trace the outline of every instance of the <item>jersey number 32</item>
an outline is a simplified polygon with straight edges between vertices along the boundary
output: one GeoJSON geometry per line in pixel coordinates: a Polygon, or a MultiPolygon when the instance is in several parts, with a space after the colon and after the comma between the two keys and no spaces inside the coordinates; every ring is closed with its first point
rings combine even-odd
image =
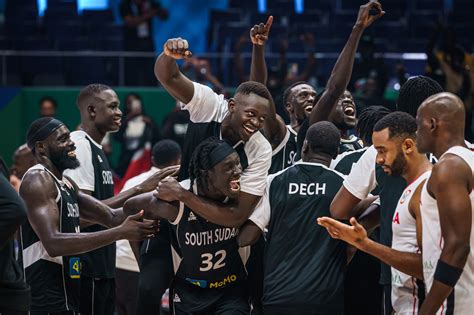
{"type": "Polygon", "coordinates": [[[212,269],[216,270],[225,266],[226,251],[224,250],[218,250],[214,255],[210,253],[205,253],[201,255],[202,260],[201,264],[200,271],[204,272],[208,271],[212,269]]]}

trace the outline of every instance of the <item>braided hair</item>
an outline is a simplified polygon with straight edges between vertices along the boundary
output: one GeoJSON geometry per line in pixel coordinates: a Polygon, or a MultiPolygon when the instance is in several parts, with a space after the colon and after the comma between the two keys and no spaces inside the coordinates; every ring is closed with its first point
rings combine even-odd
{"type": "Polygon", "coordinates": [[[397,111],[401,111],[409,114],[413,117],[416,117],[417,111],[419,106],[429,97],[433,95],[444,91],[439,83],[430,78],[425,76],[420,75],[411,78],[403,84],[400,89],[399,96],[397,103],[397,111]]]}
{"type": "Polygon", "coordinates": [[[372,145],[372,137],[373,129],[376,123],[385,116],[392,112],[387,108],[383,106],[370,106],[363,110],[359,116],[356,128],[357,132],[359,136],[363,141],[366,146],[372,145]]]}
{"type": "Polygon", "coordinates": [[[191,157],[188,170],[189,176],[191,183],[191,188],[195,181],[202,178],[205,182],[207,186],[207,178],[202,176],[202,170],[210,170],[211,166],[210,154],[214,148],[215,148],[223,141],[215,137],[210,137],[205,140],[198,145],[194,151],[191,157]]]}

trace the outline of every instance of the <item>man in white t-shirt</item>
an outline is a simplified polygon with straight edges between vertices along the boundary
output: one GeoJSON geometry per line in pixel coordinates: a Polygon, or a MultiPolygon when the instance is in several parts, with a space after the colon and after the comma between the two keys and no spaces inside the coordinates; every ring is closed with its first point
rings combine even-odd
{"type": "MultiPolygon", "coordinates": [[[[170,251],[169,228],[166,221],[160,222],[160,232],[153,238],[147,240],[141,244],[137,242],[120,241],[116,243],[117,248],[116,257],[116,311],[120,314],[158,314],[160,311],[161,299],[170,282],[173,271],[170,251]],[[131,245],[135,247],[133,253],[131,245]],[[136,257],[140,257],[138,264],[136,257]]],[[[171,166],[180,164],[181,156],[181,149],[178,143],[169,139],[158,141],[152,148],[151,169],[126,181],[122,190],[125,191],[142,183],[161,169],[171,166]]]]}
{"type": "Polygon", "coordinates": [[[187,41],[180,38],[168,40],[165,44],[163,53],[158,57],[155,66],[155,74],[160,82],[168,92],[178,100],[185,104],[184,109],[189,111],[190,119],[183,151],[183,157],[181,166],[180,179],[188,178],[187,170],[192,154],[197,145],[207,138],[213,136],[223,139],[235,148],[239,155],[243,170],[240,183],[240,193],[236,200],[227,204],[212,202],[186,191],[181,186],[168,183],[164,185],[173,185],[174,193],[165,196],[158,192],[160,199],[169,201],[178,200],[206,219],[214,223],[227,226],[239,226],[245,222],[252,212],[263,194],[265,189],[265,181],[271,162],[272,149],[269,143],[259,130],[263,128],[265,120],[269,116],[273,100],[267,88],[262,84],[250,81],[242,83],[237,89],[233,98],[226,100],[223,95],[216,94],[208,87],[191,81],[180,72],[175,60],[190,56],[187,41]]]}

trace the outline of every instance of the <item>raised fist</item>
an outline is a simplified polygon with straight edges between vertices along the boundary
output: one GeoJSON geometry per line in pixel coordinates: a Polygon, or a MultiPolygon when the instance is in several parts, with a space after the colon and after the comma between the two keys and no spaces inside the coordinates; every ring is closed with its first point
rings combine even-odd
{"type": "Polygon", "coordinates": [[[363,27],[363,28],[367,28],[369,26],[375,21],[381,17],[387,12],[383,11],[382,6],[379,2],[375,1],[371,1],[361,6],[360,7],[356,24],[357,24],[363,27]]]}
{"type": "Polygon", "coordinates": [[[250,37],[252,44],[261,46],[265,44],[268,39],[269,33],[273,20],[273,16],[269,16],[265,24],[261,23],[251,28],[250,33],[250,37]]]}
{"type": "Polygon", "coordinates": [[[191,51],[188,50],[189,46],[187,40],[177,37],[179,38],[175,38],[169,39],[167,40],[163,47],[164,54],[175,59],[179,59],[191,57],[192,55],[191,51]]]}

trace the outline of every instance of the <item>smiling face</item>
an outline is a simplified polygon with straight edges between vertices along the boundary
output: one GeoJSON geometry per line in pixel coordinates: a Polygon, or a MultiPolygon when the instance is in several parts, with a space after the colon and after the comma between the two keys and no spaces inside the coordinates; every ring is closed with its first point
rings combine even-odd
{"type": "Polygon", "coordinates": [[[270,101],[253,93],[248,95],[242,94],[236,94],[235,98],[229,100],[230,124],[229,126],[241,141],[247,142],[251,136],[263,128],[265,120],[268,117],[270,109],[270,101]]]}
{"type": "Polygon", "coordinates": [[[347,89],[337,102],[336,106],[330,115],[328,120],[332,122],[341,130],[349,130],[354,128],[357,122],[356,115],[356,108],[354,100],[351,93],[347,89]]]}
{"type": "Polygon", "coordinates": [[[293,116],[296,121],[301,122],[305,120],[310,115],[311,111],[315,104],[317,96],[316,92],[310,85],[306,84],[301,84],[296,86],[291,89],[291,94],[285,105],[285,107],[290,117],[293,116]]]}
{"type": "Polygon", "coordinates": [[[380,165],[385,173],[392,176],[399,176],[403,174],[405,167],[407,163],[406,158],[402,149],[402,144],[404,140],[397,138],[390,138],[389,131],[390,129],[386,128],[380,131],[374,131],[372,136],[373,144],[377,152],[376,163],[380,165]]]}
{"type": "Polygon", "coordinates": [[[240,191],[240,179],[242,170],[238,153],[234,152],[217,164],[211,169],[208,172],[208,182],[211,187],[214,191],[218,192],[224,196],[231,197],[229,198],[237,197],[240,191]]]}
{"type": "Polygon", "coordinates": [[[122,113],[119,107],[120,103],[116,93],[113,90],[109,89],[101,92],[95,97],[94,102],[94,122],[98,129],[105,133],[108,132],[114,132],[118,131],[121,125],[121,121],[122,113]]]}
{"type": "Polygon", "coordinates": [[[76,156],[75,152],[76,148],[74,143],[70,137],[70,132],[68,128],[63,125],[56,130],[51,134],[43,141],[42,141],[47,149],[47,153],[46,153],[51,161],[56,167],[61,172],[67,169],[73,169],[79,167],[79,161],[76,156]]]}

